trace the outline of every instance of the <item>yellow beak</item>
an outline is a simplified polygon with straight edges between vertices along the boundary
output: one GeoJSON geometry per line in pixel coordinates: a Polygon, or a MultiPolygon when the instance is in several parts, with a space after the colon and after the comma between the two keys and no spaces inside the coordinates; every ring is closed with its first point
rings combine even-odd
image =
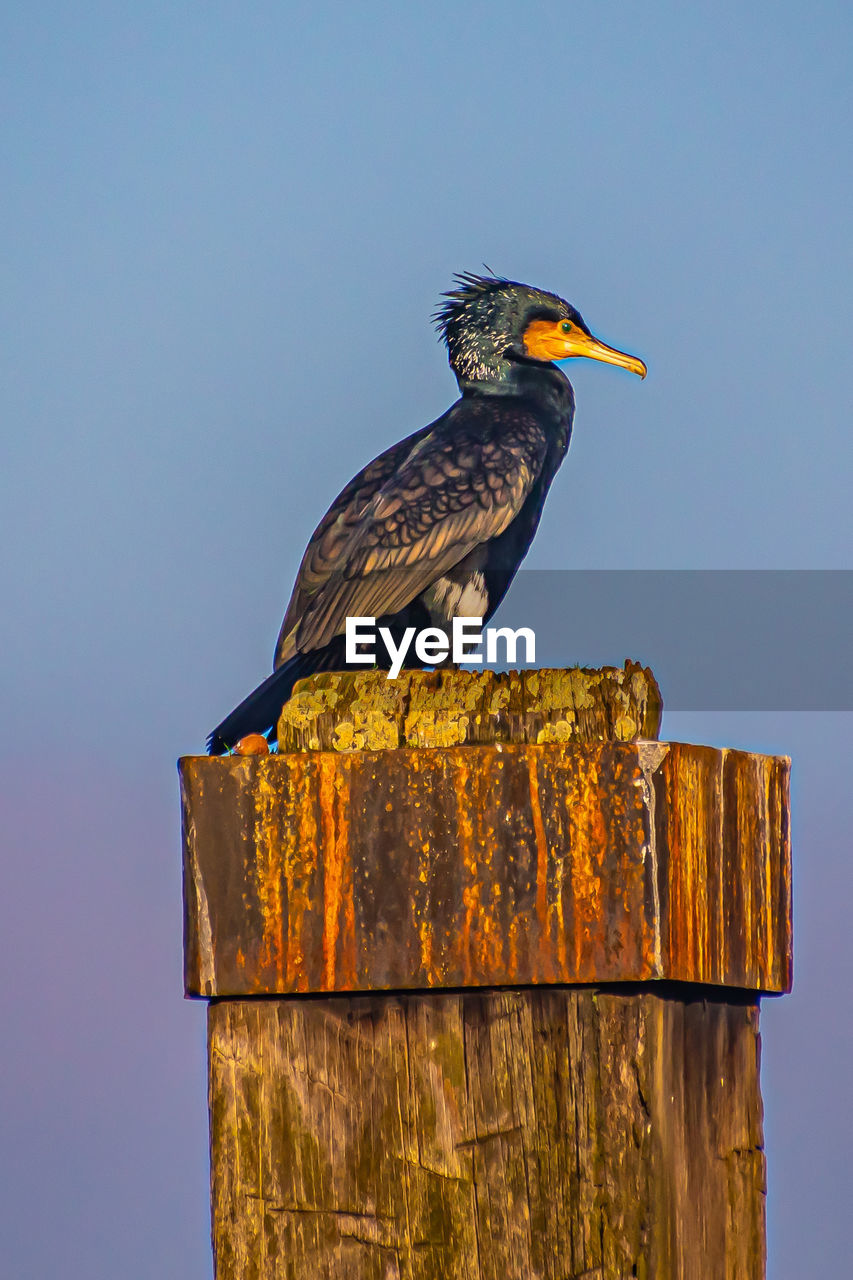
{"type": "Polygon", "coordinates": [[[574,325],[567,334],[562,330],[562,322],[535,320],[527,328],[524,335],[524,343],[527,353],[534,358],[549,361],[559,361],[569,358],[584,357],[612,364],[629,370],[642,378],[646,376],[647,368],[644,362],[637,357],[610,347],[574,325]]]}
{"type": "Polygon", "coordinates": [[[560,359],[575,357],[584,357],[612,364],[629,370],[644,379],[647,373],[647,368],[644,362],[637,357],[618,350],[575,328],[568,334],[564,335],[565,354],[555,358],[560,359]]]}

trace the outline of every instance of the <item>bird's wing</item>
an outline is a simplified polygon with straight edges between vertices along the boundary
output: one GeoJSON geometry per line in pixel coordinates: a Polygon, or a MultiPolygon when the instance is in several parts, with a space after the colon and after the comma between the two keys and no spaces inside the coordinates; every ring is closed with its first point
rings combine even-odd
{"type": "Polygon", "coordinates": [[[305,553],[280,639],[277,662],[285,661],[295,653],[321,647],[344,630],[347,616],[380,616],[396,613],[479,545],[499,536],[516,516],[539,475],[547,449],[547,438],[534,413],[522,405],[462,400],[418,441],[357,513],[350,508],[320,529],[305,553]]]}
{"type": "Polygon", "coordinates": [[[313,533],[301,562],[277,642],[274,666],[278,667],[292,656],[296,649],[286,642],[295,625],[309,607],[312,599],[332,574],[340,567],[342,551],[371,501],[390,477],[400,468],[418,445],[438,424],[431,423],[381,453],[356,475],[337,496],[313,533]]]}

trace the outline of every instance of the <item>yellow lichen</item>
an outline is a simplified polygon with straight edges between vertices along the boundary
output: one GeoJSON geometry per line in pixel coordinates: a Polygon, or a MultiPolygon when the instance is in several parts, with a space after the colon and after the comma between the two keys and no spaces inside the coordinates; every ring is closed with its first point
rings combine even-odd
{"type": "Polygon", "coordinates": [[[508,685],[500,685],[493,690],[488,707],[488,711],[490,715],[495,716],[508,705],[510,698],[510,689],[508,685]]]}
{"type": "Polygon", "coordinates": [[[627,714],[623,714],[617,718],[614,727],[616,738],[620,741],[627,742],[633,740],[637,735],[637,725],[635,720],[627,714]]]}
{"type": "Polygon", "coordinates": [[[566,719],[547,723],[538,730],[536,737],[536,744],[566,742],[572,739],[576,732],[573,713],[568,712],[566,719]]]}
{"type": "Polygon", "coordinates": [[[341,752],[364,749],[364,735],[356,732],[353,723],[349,721],[343,721],[335,726],[332,746],[333,750],[341,752]]]}

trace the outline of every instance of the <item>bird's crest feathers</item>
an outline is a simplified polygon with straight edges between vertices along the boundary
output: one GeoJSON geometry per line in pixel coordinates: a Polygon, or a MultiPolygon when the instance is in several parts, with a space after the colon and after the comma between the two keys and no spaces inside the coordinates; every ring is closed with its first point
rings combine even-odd
{"type": "Polygon", "coordinates": [[[458,287],[442,294],[443,301],[431,317],[442,341],[449,343],[451,329],[464,317],[472,302],[515,285],[509,279],[492,274],[485,275],[469,272],[454,273],[453,278],[458,287]]]}

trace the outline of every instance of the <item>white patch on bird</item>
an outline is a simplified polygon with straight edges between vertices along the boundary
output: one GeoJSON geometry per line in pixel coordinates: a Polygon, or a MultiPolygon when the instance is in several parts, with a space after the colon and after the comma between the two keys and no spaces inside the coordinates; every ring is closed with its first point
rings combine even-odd
{"type": "Polygon", "coordinates": [[[454,616],[482,617],[488,609],[488,594],[483,573],[478,571],[462,582],[447,577],[438,578],[423,595],[424,602],[432,618],[437,621],[450,621],[454,616]]]}

